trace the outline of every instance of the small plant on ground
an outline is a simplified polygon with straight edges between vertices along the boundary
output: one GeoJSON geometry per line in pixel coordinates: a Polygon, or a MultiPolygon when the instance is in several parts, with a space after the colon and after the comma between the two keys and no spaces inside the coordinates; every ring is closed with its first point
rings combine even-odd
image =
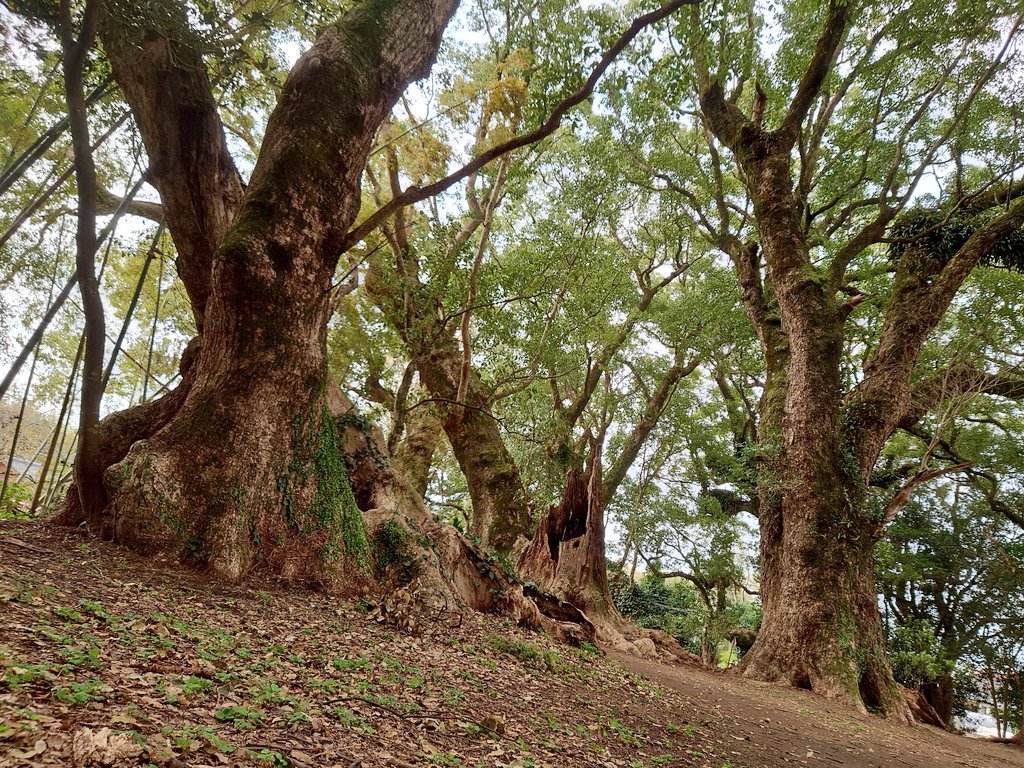
{"type": "Polygon", "coordinates": [[[493,650],[513,657],[525,664],[532,667],[553,672],[558,670],[562,663],[561,657],[554,651],[545,651],[528,642],[520,640],[511,640],[501,637],[492,637],[489,644],[493,650]]]}
{"type": "Polygon", "coordinates": [[[217,711],[214,716],[218,720],[232,724],[237,730],[246,730],[251,729],[263,722],[263,714],[260,710],[238,705],[232,705],[217,711]]]}
{"type": "Polygon", "coordinates": [[[58,687],[54,689],[54,694],[59,701],[73,705],[83,705],[93,701],[106,701],[109,693],[109,688],[98,679],[94,679],[78,683],[71,683],[67,686],[58,687]]]}

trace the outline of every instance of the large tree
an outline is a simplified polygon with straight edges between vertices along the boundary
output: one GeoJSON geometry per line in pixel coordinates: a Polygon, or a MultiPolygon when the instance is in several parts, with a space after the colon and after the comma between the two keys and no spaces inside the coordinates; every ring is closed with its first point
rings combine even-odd
{"type": "Polygon", "coordinates": [[[619,83],[609,96],[608,134],[622,146],[623,167],[639,188],[659,188],[731,262],[764,360],[754,456],[761,541],[762,630],[741,668],[748,677],[793,684],[906,719],[910,716],[885,659],[872,568],[872,548],[909,494],[934,475],[926,469],[909,477],[888,503],[877,505],[869,492],[876,463],[889,438],[955,394],[974,390],[1006,395],[1017,379],[997,363],[961,367],[921,362],[922,350],[970,274],[1024,223],[1015,156],[1021,106],[1008,53],[1019,39],[1021,17],[1014,4],[862,3],[836,0],[822,9],[811,3],[787,2],[768,20],[755,2],[703,7],[677,28],[665,48],[636,61],[645,77],[619,83]],[[927,226],[916,226],[907,212],[916,204],[927,207],[927,226]]]}
{"type": "MultiPolygon", "coordinates": [[[[122,3],[104,4],[99,27],[105,55],[135,119],[150,163],[147,177],[162,197],[143,214],[165,220],[176,244],[178,272],[189,298],[198,335],[181,359],[181,384],[165,397],[108,417],[100,427],[100,458],[109,503],[100,520],[84,514],[94,531],[135,547],[183,552],[234,579],[259,562],[293,576],[329,579],[341,555],[363,562],[366,555],[360,513],[346,479],[333,418],[344,414],[326,372],[325,339],[328,317],[354,284],[332,285],[339,256],[369,236],[386,215],[380,212],[353,228],[361,201],[360,178],[371,154],[371,142],[409,81],[427,72],[455,3],[363,3],[327,27],[282,83],[260,144],[239,127],[239,111],[221,110],[210,64],[201,54],[210,18],[197,25],[182,3],[135,13],[122,3]],[[255,166],[245,184],[236,168],[224,130],[228,125],[254,152],[255,166]]],[[[568,109],[584,100],[619,52],[643,29],[687,2],[676,0],[636,20],[607,51],[583,86],[558,104],[541,128],[481,152],[470,165],[423,190],[402,188],[388,150],[389,201],[379,200],[402,223],[403,207],[466,177],[472,182],[492,158],[552,134],[568,109]]],[[[429,327],[431,308],[406,301],[429,325],[409,341],[421,379],[453,404],[478,397],[480,385],[460,352],[429,327]]],[[[474,516],[484,544],[508,550],[516,534],[529,533],[524,504],[501,503],[507,485],[515,501],[515,483],[497,473],[487,494],[474,494],[474,516]]],[[[465,466],[494,474],[492,456],[480,447],[502,446],[490,416],[454,408],[445,422],[465,466]]],[[[407,452],[415,486],[422,487],[434,437],[428,431],[407,452]]],[[[397,242],[398,273],[407,274],[400,261],[414,257],[402,226],[383,233],[397,242]]],[[[69,495],[60,516],[67,523],[84,517],[75,493],[69,495]]],[[[378,495],[371,488],[354,488],[364,507],[378,495]]],[[[578,76],[574,64],[564,79],[571,86],[578,76]]],[[[380,136],[385,148],[391,143],[387,129],[380,136]]]]}
{"type": "MultiPolygon", "coordinates": [[[[758,639],[742,666],[745,675],[761,679],[780,680],[878,708],[895,717],[909,717],[884,656],[872,569],[872,550],[890,518],[864,503],[872,471],[888,438],[902,425],[912,424],[929,404],[924,382],[915,384],[915,366],[922,347],[969,273],[997,244],[1024,224],[1024,204],[998,185],[982,210],[996,209],[957,249],[938,255],[910,246],[897,262],[879,336],[856,383],[845,389],[841,370],[847,324],[853,309],[864,299],[848,269],[855,258],[886,235],[888,226],[909,198],[931,158],[970,111],[973,93],[969,91],[946,126],[938,125],[926,141],[919,167],[907,173],[897,155],[887,176],[882,168],[868,168],[857,191],[878,190],[869,198],[849,194],[836,205],[862,210],[838,223],[831,202],[814,199],[813,182],[823,162],[823,138],[839,106],[864,69],[875,69],[887,54],[875,48],[895,22],[876,19],[861,29],[853,23],[870,9],[846,2],[833,2],[794,92],[775,96],[786,101],[770,123],[764,117],[766,97],[757,84],[749,114],[725,93],[725,84],[704,68],[699,85],[701,116],[709,132],[730,152],[753,208],[754,240],[730,248],[749,315],[761,338],[767,363],[767,379],[761,405],[761,444],[764,485],[761,495],[761,591],[765,618],[758,639]],[[846,67],[833,67],[841,56],[846,67]]],[[[990,67],[979,72],[969,62],[935,84],[935,90],[955,88],[957,77],[974,77],[980,91],[1003,60],[1001,52],[990,67]]],[[[980,204],[964,193],[947,202],[952,209],[980,204]]],[[[916,12],[908,8],[892,19],[912,21],[916,12]]],[[[1014,40],[1019,22],[1001,33],[1014,40]]],[[[931,100],[925,96],[919,101],[926,112],[931,100]]],[[[950,393],[940,388],[935,397],[942,400],[950,393]]]]}
{"type": "Polygon", "coordinates": [[[360,178],[378,128],[409,82],[427,74],[456,0],[362,3],[327,25],[289,73],[267,125],[256,164],[245,187],[234,167],[197,33],[183,5],[144,6],[105,2],[99,23],[104,52],[134,116],[149,157],[149,178],[160,194],[163,215],[177,247],[178,271],[192,304],[200,336],[183,359],[183,383],[161,399],[112,417],[105,424],[105,456],[108,503],[98,530],[134,547],[188,552],[225,577],[238,578],[260,560],[289,575],[322,578],[342,556],[363,558],[362,525],[349,491],[329,411],[325,342],[327,320],[335,304],[332,281],[344,239],[360,208],[360,178]]]}

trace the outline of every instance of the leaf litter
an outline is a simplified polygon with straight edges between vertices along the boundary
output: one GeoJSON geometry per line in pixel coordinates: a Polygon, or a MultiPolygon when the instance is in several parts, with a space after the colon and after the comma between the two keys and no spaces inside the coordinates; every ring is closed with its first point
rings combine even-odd
{"type": "Polygon", "coordinates": [[[495,616],[422,614],[396,624],[385,620],[396,598],[347,600],[277,580],[254,578],[241,585],[223,585],[169,563],[153,562],[74,532],[28,523],[2,522],[0,530],[0,766],[345,766],[492,766],[504,768],[696,766],[719,768],[729,762],[707,730],[670,717],[687,710],[685,700],[608,660],[596,649],[561,646],[542,634],[522,630],[495,616]]]}

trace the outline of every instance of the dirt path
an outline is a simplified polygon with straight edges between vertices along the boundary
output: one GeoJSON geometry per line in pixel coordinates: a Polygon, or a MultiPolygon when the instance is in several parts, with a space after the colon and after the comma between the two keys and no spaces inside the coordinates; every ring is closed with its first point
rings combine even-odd
{"type": "Polygon", "coordinates": [[[872,716],[863,716],[836,703],[806,692],[787,689],[697,669],[671,666],[614,652],[608,655],[631,671],[681,695],[690,706],[689,721],[700,727],[711,727],[718,736],[718,754],[728,754],[733,768],[774,768],[778,766],[848,766],[852,768],[978,768],[1024,766],[1024,750],[947,733],[928,726],[902,727],[872,716]]]}

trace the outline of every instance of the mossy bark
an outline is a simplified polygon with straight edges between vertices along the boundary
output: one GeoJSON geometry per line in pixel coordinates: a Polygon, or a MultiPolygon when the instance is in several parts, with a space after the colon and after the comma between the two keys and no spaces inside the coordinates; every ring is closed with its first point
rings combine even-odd
{"type": "Polygon", "coordinates": [[[806,235],[800,227],[799,203],[793,192],[789,150],[776,135],[745,129],[733,138],[733,148],[748,180],[770,291],[760,284],[759,265],[739,250],[734,259],[744,292],[744,302],[760,338],[768,373],[760,407],[758,454],[762,628],[741,666],[744,676],[806,688],[826,696],[846,699],[861,710],[875,709],[898,721],[912,722],[911,713],[886,659],[872,568],[873,549],[883,525],[864,510],[867,478],[881,444],[861,439],[865,426],[844,401],[841,371],[846,316],[833,288],[811,262],[806,235]]]}

